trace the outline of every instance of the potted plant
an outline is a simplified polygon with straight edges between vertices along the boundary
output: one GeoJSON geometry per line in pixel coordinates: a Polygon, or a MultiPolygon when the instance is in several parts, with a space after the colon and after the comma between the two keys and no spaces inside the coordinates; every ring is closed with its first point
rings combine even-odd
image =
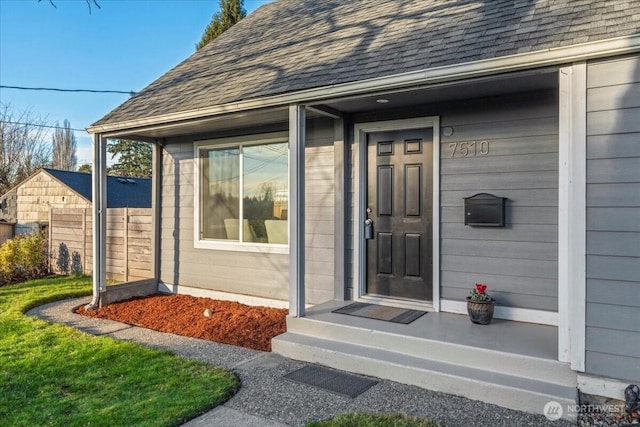
{"type": "Polygon", "coordinates": [[[476,283],[474,288],[466,298],[467,302],[467,309],[471,322],[473,323],[485,325],[490,323],[492,319],[494,311],[495,300],[486,293],[487,285],[480,283],[476,283]]]}

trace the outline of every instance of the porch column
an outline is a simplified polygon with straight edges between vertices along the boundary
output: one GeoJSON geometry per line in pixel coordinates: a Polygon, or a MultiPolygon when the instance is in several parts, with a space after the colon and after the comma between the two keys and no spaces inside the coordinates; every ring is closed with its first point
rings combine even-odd
{"type": "Polygon", "coordinates": [[[106,217],[107,213],[106,164],[106,139],[100,134],[94,134],[92,138],[92,199],[93,261],[93,269],[92,273],[93,281],[93,299],[86,309],[95,309],[99,307],[100,299],[100,294],[106,290],[106,217]]]}
{"type": "Polygon", "coordinates": [[[289,224],[289,276],[290,286],[289,315],[293,317],[305,317],[305,233],[304,229],[305,221],[304,207],[305,203],[305,122],[306,118],[304,105],[296,104],[291,104],[289,108],[289,148],[290,152],[289,167],[289,210],[288,214],[289,224]]]}
{"type": "Polygon", "coordinates": [[[160,217],[161,219],[162,177],[163,151],[165,144],[165,139],[157,139],[152,146],[152,236],[152,270],[155,283],[157,287],[160,280],[160,258],[161,252],[160,248],[161,240],[161,236],[160,217]]]}
{"type": "Polygon", "coordinates": [[[578,371],[585,371],[586,309],[586,119],[587,69],[585,61],[560,68],[559,73],[559,165],[558,272],[558,349],[560,361],[569,362],[572,369],[578,371]]]}

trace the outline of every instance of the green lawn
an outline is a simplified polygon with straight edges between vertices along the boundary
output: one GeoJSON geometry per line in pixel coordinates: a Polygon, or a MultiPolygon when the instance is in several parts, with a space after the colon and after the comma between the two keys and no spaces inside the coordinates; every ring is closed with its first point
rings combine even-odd
{"type": "Polygon", "coordinates": [[[91,291],[91,279],[84,277],[61,277],[31,281],[0,288],[0,425],[57,426],[178,425],[227,400],[239,388],[239,380],[230,372],[201,363],[183,359],[166,352],[116,340],[106,337],[94,337],[63,325],[53,324],[24,315],[27,310],[44,303],[76,296],[89,295],[91,291]]]}
{"type": "Polygon", "coordinates": [[[339,415],[333,419],[308,423],[306,427],[440,427],[439,423],[427,419],[412,417],[400,414],[375,414],[353,413],[339,415]]]}

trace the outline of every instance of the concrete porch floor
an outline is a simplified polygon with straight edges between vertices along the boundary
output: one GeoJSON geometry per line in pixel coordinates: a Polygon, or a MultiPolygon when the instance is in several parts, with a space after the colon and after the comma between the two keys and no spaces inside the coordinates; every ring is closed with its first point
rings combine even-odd
{"type": "Polygon", "coordinates": [[[449,393],[528,412],[542,413],[545,403],[553,400],[566,405],[577,403],[576,374],[567,364],[557,361],[557,327],[494,319],[490,325],[473,325],[465,315],[429,312],[408,325],[333,313],[336,308],[350,304],[350,301],[330,301],[308,309],[305,317],[287,319],[287,332],[271,341],[273,351],[291,358],[449,393]]]}
{"type": "Polygon", "coordinates": [[[493,319],[490,325],[479,325],[471,323],[466,315],[441,312],[429,312],[409,324],[402,324],[334,313],[331,311],[350,304],[354,301],[330,301],[307,309],[306,318],[327,323],[362,328],[403,335],[412,337],[492,350],[557,361],[558,349],[558,337],[557,327],[498,319],[493,319]]]}

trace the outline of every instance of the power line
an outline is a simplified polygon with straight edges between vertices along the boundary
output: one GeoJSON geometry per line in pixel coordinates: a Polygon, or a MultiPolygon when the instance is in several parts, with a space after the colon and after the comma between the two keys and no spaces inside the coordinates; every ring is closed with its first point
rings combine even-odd
{"type": "Polygon", "coordinates": [[[67,89],[57,88],[35,87],[11,86],[4,85],[0,85],[0,88],[13,89],[21,90],[44,91],[69,92],[74,92],[97,93],[106,93],[127,94],[133,96],[137,93],[134,91],[128,91],[106,90],[80,89],[67,89]]]}
{"type": "MultiPolygon", "coordinates": [[[[60,126],[47,125],[30,123],[20,122],[8,121],[0,120],[0,123],[15,124],[17,125],[30,126],[46,128],[59,129],[67,129],[66,127],[60,126]]],[[[75,131],[79,131],[83,132],[87,131],[85,129],[69,128],[68,129],[75,131]]]]}

